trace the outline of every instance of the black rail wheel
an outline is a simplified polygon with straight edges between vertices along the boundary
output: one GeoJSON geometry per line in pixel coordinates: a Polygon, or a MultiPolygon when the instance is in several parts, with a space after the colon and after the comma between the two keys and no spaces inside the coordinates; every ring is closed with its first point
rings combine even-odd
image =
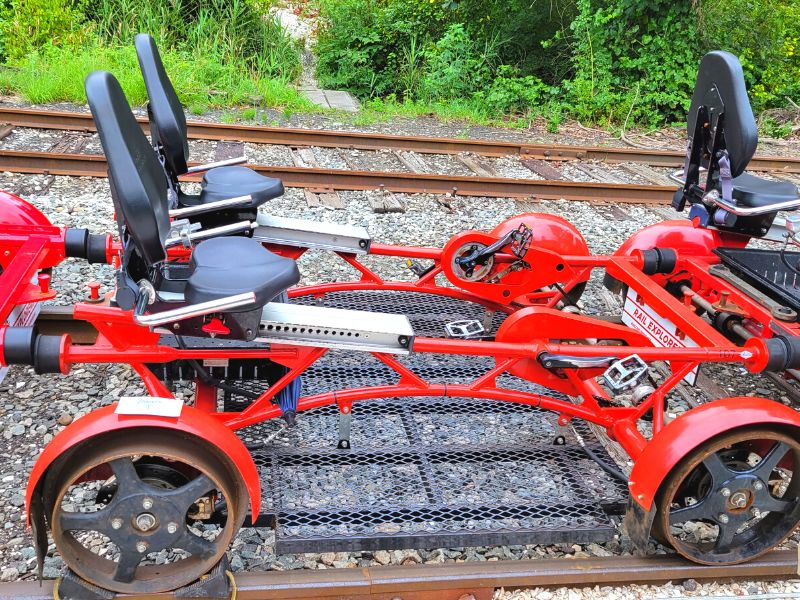
{"type": "Polygon", "coordinates": [[[737,429],[713,438],[685,457],[667,477],[659,491],[653,533],[656,538],[670,545],[681,555],[700,564],[734,564],[748,561],[769,551],[788,537],[800,521],[800,442],[787,431],[763,427],[749,427],[737,429]]]}
{"type": "Polygon", "coordinates": [[[49,470],[44,486],[44,500],[54,542],[67,566],[89,583],[120,593],[144,594],[172,590],[189,584],[207,572],[221,559],[244,520],[248,503],[248,494],[238,470],[210,444],[199,438],[173,431],[150,428],[124,430],[89,440],[57,461],[49,470]],[[215,510],[219,506],[226,506],[224,511],[215,510]]]}

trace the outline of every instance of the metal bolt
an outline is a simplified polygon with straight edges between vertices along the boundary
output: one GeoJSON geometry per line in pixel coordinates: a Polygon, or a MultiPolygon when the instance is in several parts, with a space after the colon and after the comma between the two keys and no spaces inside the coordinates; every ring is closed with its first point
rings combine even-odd
{"type": "Polygon", "coordinates": [[[121,528],[123,524],[123,520],[118,517],[116,517],[111,520],[111,524],[112,528],[116,530],[121,528]]]}
{"type": "Polygon", "coordinates": [[[145,541],[141,541],[136,543],[136,550],[140,553],[144,553],[148,550],[148,545],[145,541]]]}
{"type": "Polygon", "coordinates": [[[752,507],[750,513],[751,511],[751,515],[755,518],[757,518],[761,516],[761,512],[759,508],[755,507],[752,507]]]}
{"type": "Polygon", "coordinates": [[[148,513],[143,513],[138,515],[135,522],[137,528],[141,531],[147,531],[153,528],[156,524],[156,518],[152,514],[148,513]]]}
{"type": "Polygon", "coordinates": [[[724,524],[728,523],[729,519],[729,517],[725,514],[720,514],[717,519],[720,523],[724,524]]]}
{"type": "Polygon", "coordinates": [[[723,497],[729,497],[731,493],[730,489],[726,488],[722,488],[720,492],[723,497]]]}
{"type": "Polygon", "coordinates": [[[753,485],[753,489],[756,491],[761,491],[764,487],[763,483],[760,481],[755,481],[753,485]]]}
{"type": "Polygon", "coordinates": [[[153,500],[148,497],[144,497],[142,505],[145,510],[148,510],[152,508],[153,504],[153,500]]]}
{"type": "Polygon", "coordinates": [[[739,491],[732,495],[729,501],[732,506],[738,508],[744,508],[747,504],[748,498],[746,493],[739,491]]]}
{"type": "Polygon", "coordinates": [[[169,522],[167,526],[167,530],[170,534],[174,534],[177,531],[178,527],[177,523],[173,522],[169,522]]]}

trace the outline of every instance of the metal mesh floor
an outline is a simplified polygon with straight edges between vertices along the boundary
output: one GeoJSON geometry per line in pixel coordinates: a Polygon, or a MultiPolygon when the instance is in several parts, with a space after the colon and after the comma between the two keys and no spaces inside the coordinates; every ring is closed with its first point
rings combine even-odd
{"type": "MultiPolygon", "coordinates": [[[[585,455],[570,429],[557,426],[557,415],[532,407],[495,401],[457,398],[389,398],[356,403],[352,409],[351,449],[337,449],[339,411],[332,406],[299,413],[296,426],[282,431],[262,449],[252,452],[262,476],[264,511],[256,524],[276,527],[276,552],[356,551],[413,547],[459,547],[475,545],[607,541],[616,533],[610,514],[619,514],[628,491],[585,455]]],[[[391,311],[407,313],[419,334],[442,335],[444,321],[481,317],[483,309],[460,301],[408,293],[345,293],[328,295],[352,308],[375,310],[391,299],[391,311]],[[357,302],[335,297],[361,296],[357,302]]],[[[396,381],[398,375],[369,354],[347,351],[330,351],[303,375],[303,395],[350,387],[383,384],[396,381]]],[[[494,366],[492,358],[412,354],[401,361],[416,373],[433,382],[467,383],[494,366]]],[[[259,442],[283,426],[277,420],[242,429],[239,433],[247,442],[259,442]]],[[[507,374],[498,378],[499,386],[541,393],[541,388],[507,374]]],[[[611,462],[611,458],[587,430],[581,436],[599,454],[611,462]]]]}

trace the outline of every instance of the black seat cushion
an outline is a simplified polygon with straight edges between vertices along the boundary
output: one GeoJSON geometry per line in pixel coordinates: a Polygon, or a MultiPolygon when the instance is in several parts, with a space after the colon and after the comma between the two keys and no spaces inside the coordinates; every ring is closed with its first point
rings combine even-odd
{"type": "Polygon", "coordinates": [[[278,179],[263,176],[248,168],[237,166],[213,168],[204,174],[199,200],[201,204],[248,194],[252,196],[251,207],[257,207],[269,200],[281,196],[284,192],[283,183],[278,179]]]}
{"type": "Polygon", "coordinates": [[[204,302],[252,291],[256,296],[255,308],[262,306],[299,281],[299,271],[294,260],[277,255],[267,250],[258,242],[249,238],[239,237],[221,237],[203,241],[194,248],[190,262],[191,274],[188,279],[185,291],[185,299],[192,304],[204,302]]]}
{"type": "Polygon", "coordinates": [[[766,180],[747,173],[743,174],[733,179],[733,197],[740,206],[751,208],[760,208],[774,204],[793,200],[798,198],[798,188],[790,182],[766,180]]]}

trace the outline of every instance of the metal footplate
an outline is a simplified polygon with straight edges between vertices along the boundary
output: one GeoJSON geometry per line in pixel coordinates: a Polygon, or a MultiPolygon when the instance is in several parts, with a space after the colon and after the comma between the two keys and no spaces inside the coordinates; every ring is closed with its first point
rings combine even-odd
{"type": "Polygon", "coordinates": [[[412,348],[414,331],[406,315],[330,308],[318,306],[280,303],[269,303],[264,307],[257,342],[281,342],[322,347],[397,354],[408,354],[412,348]]]}
{"type": "Polygon", "coordinates": [[[260,242],[279,244],[305,248],[320,249],[360,254],[365,254],[369,252],[371,241],[368,231],[363,227],[282,217],[271,215],[259,214],[257,218],[257,224],[252,237],[260,242]]]}

